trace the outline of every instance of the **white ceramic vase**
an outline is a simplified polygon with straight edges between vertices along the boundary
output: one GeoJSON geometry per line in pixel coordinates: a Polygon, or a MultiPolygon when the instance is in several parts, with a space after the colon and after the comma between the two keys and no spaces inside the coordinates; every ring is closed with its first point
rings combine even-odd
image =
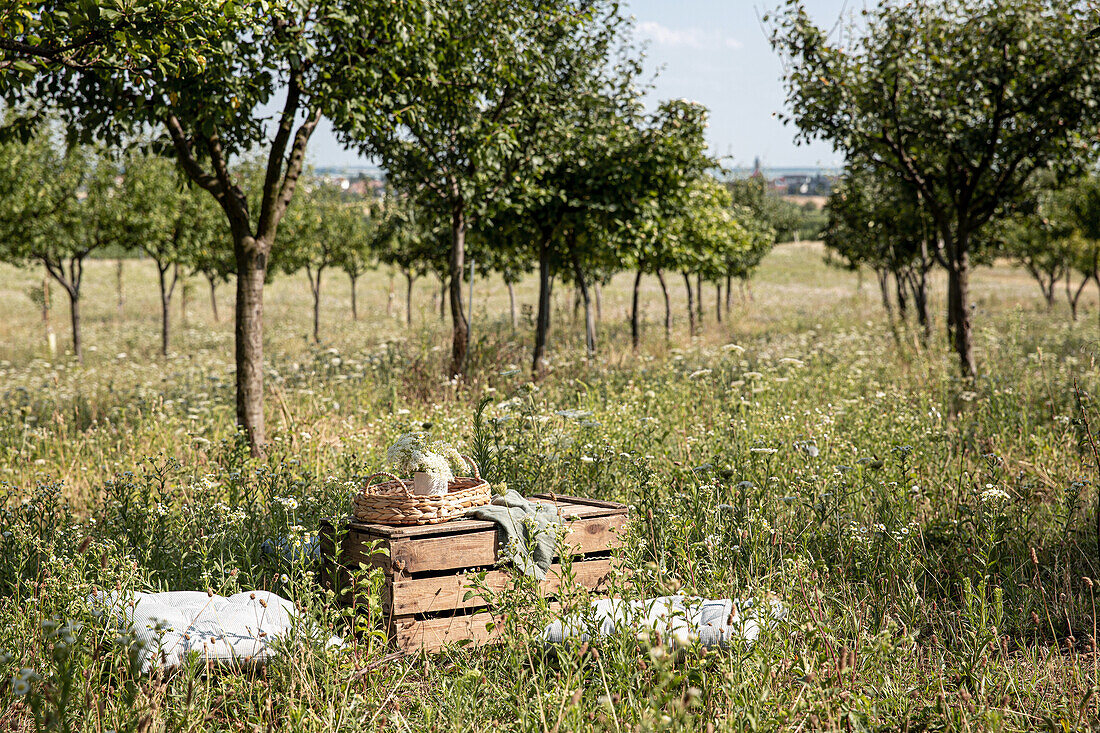
{"type": "Polygon", "coordinates": [[[446,495],[448,488],[448,480],[444,477],[435,477],[429,474],[422,472],[413,472],[413,494],[422,496],[429,495],[446,495]]]}

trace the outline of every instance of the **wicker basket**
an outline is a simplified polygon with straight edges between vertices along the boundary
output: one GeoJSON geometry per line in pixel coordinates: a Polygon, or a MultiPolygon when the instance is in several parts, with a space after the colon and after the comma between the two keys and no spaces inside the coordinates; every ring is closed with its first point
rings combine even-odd
{"type": "Polygon", "coordinates": [[[473,477],[459,477],[449,483],[447,495],[414,495],[411,490],[412,482],[403,480],[389,473],[379,472],[367,478],[361,491],[353,498],[352,515],[355,521],[391,525],[416,525],[441,523],[460,517],[470,508],[489,503],[491,496],[490,485],[481,478],[477,465],[468,456],[462,456],[472,468],[473,477]],[[389,481],[372,486],[370,482],[379,477],[388,477],[389,481]]]}

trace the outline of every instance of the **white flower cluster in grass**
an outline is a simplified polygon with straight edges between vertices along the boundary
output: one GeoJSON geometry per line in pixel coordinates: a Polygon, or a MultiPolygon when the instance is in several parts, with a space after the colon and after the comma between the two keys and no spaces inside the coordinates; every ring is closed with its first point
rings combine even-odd
{"type": "Polygon", "coordinates": [[[387,463],[396,471],[403,474],[422,472],[435,478],[450,481],[454,480],[453,466],[462,464],[462,458],[455,447],[443,441],[436,441],[428,444],[424,433],[413,432],[401,435],[387,451],[387,463]]]}

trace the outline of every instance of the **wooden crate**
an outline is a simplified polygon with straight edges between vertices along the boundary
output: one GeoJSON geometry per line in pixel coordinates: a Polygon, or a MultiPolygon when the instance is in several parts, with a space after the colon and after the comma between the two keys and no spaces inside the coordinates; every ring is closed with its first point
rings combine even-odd
{"type": "MultiPolygon", "coordinates": [[[[344,602],[354,602],[354,595],[348,592],[350,576],[346,570],[364,565],[380,567],[386,575],[381,599],[391,641],[400,651],[437,650],[446,643],[468,638],[479,644],[490,640],[497,634],[484,628],[491,617],[485,613],[485,600],[479,596],[466,598],[470,574],[486,568],[485,585],[496,592],[507,587],[512,575],[507,569],[494,569],[499,553],[497,524],[483,520],[463,519],[434,525],[396,526],[347,522],[339,553],[335,552],[335,530],[332,523],[322,524],[322,545],[328,578],[336,578],[344,602]],[[383,552],[373,554],[368,550],[374,541],[383,552]]],[[[606,588],[614,550],[622,546],[622,533],[627,520],[627,507],[617,503],[566,496],[540,495],[534,497],[558,505],[567,525],[566,543],[572,553],[572,570],[578,584],[597,592],[606,588]]],[[[539,589],[552,598],[560,585],[560,564],[554,563],[539,589]]]]}

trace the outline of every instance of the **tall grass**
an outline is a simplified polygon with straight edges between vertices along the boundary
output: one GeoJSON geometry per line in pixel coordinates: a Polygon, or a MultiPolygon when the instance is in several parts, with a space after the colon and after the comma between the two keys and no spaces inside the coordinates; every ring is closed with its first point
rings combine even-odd
{"type": "MultiPolygon", "coordinates": [[[[1061,307],[1047,313],[1028,279],[1006,267],[986,271],[976,284],[981,378],[960,383],[946,349],[920,347],[914,330],[895,341],[869,286],[858,290],[856,276],[823,268],[815,245],[781,247],[765,264],[752,296],[717,324],[710,292],[702,337],[688,341],[682,313],[672,343],[664,343],[660,292],[646,282],[646,341],[639,355],[629,352],[626,277],[603,289],[600,359],[586,361],[568,294],[559,288],[550,376],[536,385],[527,378],[529,331],[511,332],[505,292],[490,280],[475,289],[473,369],[463,382],[442,379],[448,342],[425,283],[411,330],[397,308],[386,317],[388,279],[380,274],[361,286],[364,319],[351,323],[343,284],[334,281],[323,317],[323,345],[309,343],[308,289],[295,280],[277,279],[268,294],[268,412],[273,446],[264,460],[251,459],[233,429],[230,323],[212,324],[207,302],[195,296],[169,361],[159,360],[151,270],[130,262],[126,308],[117,315],[108,262],[89,271],[86,366],[48,356],[26,273],[0,269],[0,507],[0,729],[107,730],[496,730],[829,729],[1096,730],[1100,720],[1095,607],[1100,557],[1096,534],[1097,474],[1091,443],[1099,426],[1096,305],[1075,325],[1061,307]],[[265,541],[283,537],[303,548],[323,517],[342,514],[358,479],[377,468],[390,439],[417,425],[474,443],[474,409],[488,397],[477,449],[497,479],[522,492],[557,491],[625,501],[633,507],[619,591],[628,599],[673,592],[782,601],[789,616],[752,645],[706,651],[643,633],[547,650],[537,638],[550,610],[523,581],[494,600],[490,617],[505,629],[505,643],[484,649],[457,646],[437,656],[387,657],[375,604],[353,616],[322,588],[304,551],[284,557],[263,552],[265,541]],[[326,649],[304,633],[287,640],[277,661],[233,674],[193,665],[171,676],[137,674],[128,639],[97,617],[86,600],[92,588],[127,590],[201,589],[223,594],[263,587],[293,598],[306,618],[348,641],[343,649],[326,649]]],[[[529,282],[519,290],[520,302],[534,302],[529,282]]],[[[569,603],[584,605],[584,591],[571,589],[569,603]]]]}

